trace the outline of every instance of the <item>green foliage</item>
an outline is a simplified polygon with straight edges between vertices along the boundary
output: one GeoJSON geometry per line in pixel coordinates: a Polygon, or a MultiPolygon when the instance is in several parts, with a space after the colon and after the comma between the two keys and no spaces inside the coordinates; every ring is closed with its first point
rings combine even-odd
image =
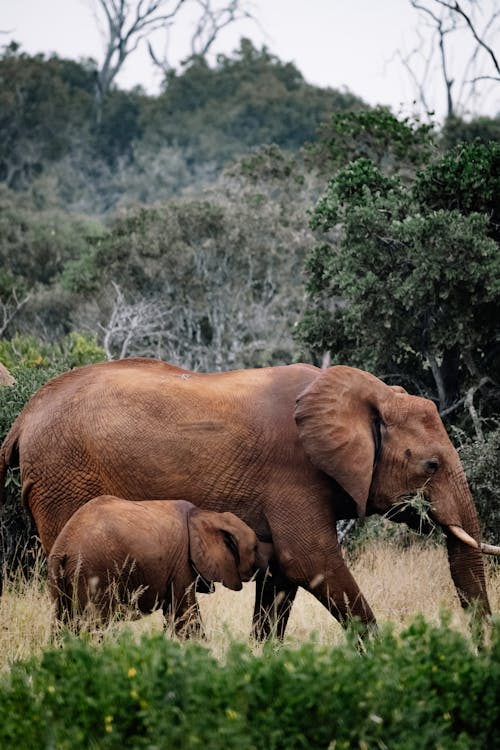
{"type": "Polygon", "coordinates": [[[316,206],[310,222],[312,229],[321,229],[326,232],[341,220],[341,212],[344,204],[355,207],[372,205],[375,198],[389,199],[394,194],[395,201],[402,199],[403,194],[400,184],[396,178],[385,177],[369,159],[359,158],[338,172],[335,178],[330,181],[327,192],[321,197],[316,206]]]}
{"type": "Polygon", "coordinates": [[[434,628],[418,618],[398,637],[387,629],[360,655],[355,646],[355,634],[347,645],[333,648],[306,643],[297,648],[266,648],[261,656],[254,657],[246,646],[232,646],[224,664],[218,663],[207,650],[196,644],[179,645],[157,634],[137,641],[126,635],[95,648],[76,638],[66,640],[65,647],[46,651],[42,658],[14,664],[0,680],[1,748],[33,747],[168,748],[172,747],[239,750],[374,747],[468,750],[497,746],[500,739],[498,702],[500,634],[497,626],[489,646],[476,655],[466,639],[443,624],[434,628]]]}
{"type": "Polygon", "coordinates": [[[81,64],[70,60],[62,60],[54,55],[47,59],[42,55],[30,56],[19,51],[17,44],[11,43],[0,57],[0,129],[2,136],[0,143],[0,180],[4,180],[9,186],[22,187],[43,168],[44,163],[59,158],[68,148],[74,139],[85,137],[92,109],[93,70],[90,62],[81,64]]]}
{"type": "Polygon", "coordinates": [[[448,118],[444,124],[440,136],[445,148],[449,149],[464,143],[470,143],[479,142],[486,145],[491,141],[500,142],[500,117],[491,118],[483,116],[466,121],[456,117],[448,118]]]}
{"type": "Polygon", "coordinates": [[[147,96],[140,88],[126,92],[113,87],[99,104],[96,98],[96,65],[91,59],[77,62],[56,57],[29,56],[12,43],[0,57],[0,126],[4,135],[0,148],[0,180],[15,189],[24,189],[49,175],[60,201],[76,210],[103,214],[118,204],[172,197],[188,184],[199,186],[214,180],[226,162],[261,144],[275,143],[283,148],[296,150],[313,137],[319,122],[331,112],[361,105],[361,101],[352,94],[308,85],[293,63],[283,63],[266,49],[256,50],[249,40],[242,40],[239,49],[231,56],[220,55],[213,68],[201,57],[190,58],[180,72],[170,72],[160,96],[147,96]]]}
{"type": "Polygon", "coordinates": [[[177,144],[188,149],[195,159],[216,161],[220,166],[231,157],[241,154],[250,147],[273,142],[285,149],[296,149],[312,138],[319,123],[330,112],[362,104],[354,95],[308,85],[293,63],[283,63],[265,48],[257,50],[248,39],[243,39],[232,56],[219,55],[215,66],[211,68],[203,58],[196,57],[190,60],[183,71],[170,73],[166,79],[164,93],[149,105],[144,126],[162,134],[169,144],[177,144]]]}
{"type": "Polygon", "coordinates": [[[140,121],[142,106],[144,95],[139,91],[126,92],[115,89],[108,93],[104,101],[99,124],[94,127],[94,131],[96,153],[113,166],[119,157],[124,156],[132,159],[133,153],[132,143],[142,138],[143,130],[140,121]]]}
{"type": "Polygon", "coordinates": [[[248,156],[241,159],[231,171],[233,175],[238,172],[253,184],[257,184],[263,181],[277,181],[282,184],[291,178],[299,186],[303,185],[304,181],[304,176],[297,170],[295,160],[286,154],[275,144],[261,147],[248,156]]]}
{"type": "Polygon", "coordinates": [[[495,190],[498,190],[497,145],[460,147],[419,172],[410,186],[400,176],[387,177],[368,160],[359,159],[337,173],[312,214],[311,227],[322,230],[324,239],[310,253],[306,263],[310,304],[297,332],[301,341],[319,352],[330,350],[334,361],[354,365],[397,379],[412,391],[438,399],[442,410],[456,403],[476,381],[478,372],[494,377],[497,365],[495,351],[500,335],[500,253],[495,237],[495,190]]]}
{"type": "Polygon", "coordinates": [[[112,356],[123,356],[122,347],[126,330],[130,333],[127,354],[157,356],[182,365],[207,370],[292,362],[295,347],[290,333],[300,310],[302,293],[300,277],[306,243],[304,181],[301,171],[291,159],[274,146],[256,153],[228,172],[219,190],[205,193],[204,198],[171,202],[162,206],[135,209],[124,213],[111,224],[108,232],[91,245],[78,259],[67,263],[61,277],[61,284],[82,301],[73,308],[73,324],[81,326],[88,323],[88,299],[93,297],[99,307],[94,316],[109,333],[112,356]],[[131,323],[113,328],[118,315],[131,323]]]}
{"type": "Polygon", "coordinates": [[[491,236],[500,242],[500,142],[485,144],[475,142],[471,144],[461,144],[445,154],[437,161],[418,174],[414,187],[414,193],[422,208],[456,210],[467,215],[473,212],[481,213],[488,217],[491,236]]]}
{"type": "MultiPolygon", "coordinates": [[[[12,340],[0,339],[0,361],[8,367],[15,379],[14,386],[0,388],[0,444],[13,423],[35,391],[53,377],[69,369],[105,360],[104,351],[97,343],[95,335],[84,334],[73,331],[56,344],[44,343],[31,336],[15,336],[12,340]]],[[[6,569],[11,573],[19,563],[25,569],[32,566],[38,545],[33,537],[36,533],[29,514],[21,505],[19,476],[17,470],[10,470],[7,478],[5,491],[0,487],[0,491],[4,496],[0,518],[0,571],[6,569]]]]}
{"type": "Polygon", "coordinates": [[[43,203],[43,198],[31,193],[20,193],[9,190],[0,184],[0,262],[3,273],[9,275],[11,286],[16,286],[18,291],[30,288],[37,283],[48,284],[62,269],[65,262],[84,253],[90,239],[103,231],[99,223],[89,218],[67,214],[60,209],[43,203]]]}
{"type": "Polygon", "coordinates": [[[500,538],[500,465],[498,459],[500,452],[500,428],[496,422],[492,430],[486,431],[482,439],[467,439],[460,435],[461,443],[459,454],[468,479],[481,522],[484,540],[494,543],[500,538]]]}
{"type": "Polygon", "coordinates": [[[372,109],[358,109],[346,112],[334,112],[327,121],[321,123],[314,143],[310,144],[307,151],[309,160],[324,174],[330,173],[354,160],[363,159],[373,162],[384,172],[404,172],[426,162],[432,153],[434,143],[432,126],[420,123],[409,118],[399,119],[383,106],[372,109]]]}
{"type": "Polygon", "coordinates": [[[0,361],[11,370],[17,370],[17,368],[47,368],[58,372],[105,360],[104,351],[97,343],[97,336],[93,334],[85,334],[73,331],[56,344],[45,343],[32,336],[23,336],[17,335],[10,339],[0,339],[0,361]]]}

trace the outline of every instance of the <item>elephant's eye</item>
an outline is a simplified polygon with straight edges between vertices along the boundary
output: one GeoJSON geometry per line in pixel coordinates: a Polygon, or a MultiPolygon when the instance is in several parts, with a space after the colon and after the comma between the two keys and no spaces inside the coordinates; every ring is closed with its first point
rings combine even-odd
{"type": "Polygon", "coordinates": [[[426,469],[429,473],[433,473],[436,472],[439,467],[439,460],[436,458],[430,458],[432,459],[428,459],[425,463],[425,467],[426,469]]]}

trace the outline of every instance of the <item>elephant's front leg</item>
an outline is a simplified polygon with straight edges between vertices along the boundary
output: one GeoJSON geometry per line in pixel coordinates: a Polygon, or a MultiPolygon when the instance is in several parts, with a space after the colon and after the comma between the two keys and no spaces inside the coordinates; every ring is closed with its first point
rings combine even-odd
{"type": "Polygon", "coordinates": [[[362,635],[366,635],[375,629],[376,621],[373,613],[344,560],[337,539],[335,525],[328,516],[319,513],[316,518],[310,518],[310,523],[305,532],[291,528],[273,536],[275,543],[275,551],[280,567],[289,581],[293,584],[301,586],[313,594],[344,627],[354,618],[358,618],[364,627],[362,635]]]}
{"type": "Polygon", "coordinates": [[[284,577],[277,566],[272,565],[269,572],[259,571],[256,577],[256,587],[253,620],[253,635],[258,640],[265,640],[274,635],[280,640],[284,639],[285,632],[292,606],[297,590],[297,586],[284,577]]]}

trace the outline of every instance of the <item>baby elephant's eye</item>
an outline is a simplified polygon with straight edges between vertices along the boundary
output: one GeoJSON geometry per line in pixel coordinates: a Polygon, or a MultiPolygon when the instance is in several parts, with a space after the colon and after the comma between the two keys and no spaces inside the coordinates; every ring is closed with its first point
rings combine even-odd
{"type": "Polygon", "coordinates": [[[426,470],[430,473],[434,473],[439,467],[439,460],[436,458],[430,458],[432,459],[428,459],[425,463],[425,466],[426,470]]]}

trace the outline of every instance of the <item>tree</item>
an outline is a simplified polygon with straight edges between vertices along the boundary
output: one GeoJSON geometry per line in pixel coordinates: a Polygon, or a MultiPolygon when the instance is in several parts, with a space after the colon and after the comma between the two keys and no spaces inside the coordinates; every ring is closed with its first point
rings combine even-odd
{"type": "MultiPolygon", "coordinates": [[[[194,5],[200,8],[192,38],[192,49],[195,54],[204,55],[213,43],[219,31],[227,25],[250,15],[243,7],[245,0],[232,0],[221,9],[210,0],[96,0],[96,12],[104,35],[104,57],[97,74],[96,96],[97,106],[97,118],[99,123],[102,113],[102,103],[111,90],[116,78],[128,58],[144,40],[160,29],[170,30],[184,5],[194,5]]],[[[149,47],[153,60],[158,61],[149,42],[149,47]]]]}
{"type": "Polygon", "coordinates": [[[500,337],[500,259],[494,212],[487,213],[495,200],[493,190],[498,190],[498,146],[484,147],[483,164],[477,164],[477,146],[464,146],[421,171],[409,186],[398,176],[384,176],[371,161],[361,158],[336,174],[313,213],[311,226],[322,231],[327,239],[312,249],[307,262],[309,305],[299,328],[300,340],[317,352],[330,351],[334,362],[360,366],[436,400],[443,415],[451,414],[465,404],[473,421],[477,417],[473,397],[481,396],[481,408],[486,414],[498,408],[490,399],[498,396],[496,382],[500,337]]]}
{"type": "Polygon", "coordinates": [[[323,174],[328,174],[358,158],[368,159],[377,165],[384,173],[399,172],[407,172],[414,173],[415,169],[429,159],[434,145],[432,126],[408,118],[400,119],[396,117],[385,107],[368,108],[357,105],[353,110],[335,112],[320,124],[315,140],[306,147],[306,159],[323,174]]]}
{"type": "Polygon", "coordinates": [[[15,317],[20,311],[29,301],[32,295],[28,292],[20,297],[19,296],[15,287],[10,284],[7,294],[3,294],[0,290],[0,338],[2,338],[5,334],[15,317]]]}
{"type": "Polygon", "coordinates": [[[490,87],[498,89],[500,81],[500,64],[494,52],[494,41],[500,30],[500,13],[495,0],[486,0],[480,3],[470,0],[410,0],[410,4],[418,12],[419,22],[416,32],[417,39],[414,48],[408,54],[398,53],[415,89],[417,101],[425,114],[440,108],[440,96],[433,89],[433,82],[440,79],[445,101],[444,111],[446,119],[463,116],[474,111],[483,104],[490,87]]]}
{"type": "MultiPolygon", "coordinates": [[[[198,6],[199,13],[193,27],[193,31],[190,42],[190,59],[203,58],[209,53],[221,31],[229,25],[241,20],[253,19],[252,15],[246,7],[244,0],[231,0],[221,7],[215,6],[213,0],[193,0],[192,4],[198,6]]],[[[148,41],[148,48],[152,61],[163,73],[165,77],[176,68],[169,60],[168,48],[169,36],[169,28],[167,28],[167,37],[161,59],[155,52],[152,44],[148,41]]]]}
{"type": "Polygon", "coordinates": [[[156,99],[149,102],[144,116],[145,139],[154,140],[183,148],[189,153],[191,163],[198,161],[213,162],[219,168],[231,158],[238,157],[252,147],[273,143],[285,149],[295,150],[314,138],[318,125],[332,112],[362,106],[361,100],[348,92],[324,89],[307,84],[300,72],[293,63],[281,61],[265,47],[258,49],[247,39],[242,39],[239,48],[230,55],[219,55],[213,67],[203,58],[197,57],[189,60],[180,71],[170,71],[167,76],[163,93],[156,99]]]}
{"type": "Polygon", "coordinates": [[[141,299],[133,303],[127,303],[119,285],[112,281],[115,297],[108,321],[104,324],[98,324],[102,334],[104,352],[108,360],[124,358],[130,356],[161,357],[163,339],[174,338],[168,331],[170,322],[166,307],[160,299],[152,300],[141,299]]]}
{"type": "Polygon", "coordinates": [[[468,143],[479,142],[486,145],[491,141],[495,141],[500,142],[500,116],[491,118],[489,117],[479,117],[466,121],[459,118],[453,118],[446,120],[440,133],[440,139],[444,148],[448,149],[463,143],[468,143]]]}
{"type": "Polygon", "coordinates": [[[78,63],[53,56],[46,58],[42,55],[31,56],[19,51],[18,45],[13,42],[5,48],[0,58],[0,129],[2,133],[0,144],[0,179],[10,187],[22,188],[50,162],[60,158],[74,141],[85,138],[92,106],[93,71],[90,62],[78,63]]]}
{"type": "Polygon", "coordinates": [[[109,356],[149,354],[186,367],[208,371],[293,362],[295,347],[291,333],[301,310],[303,293],[301,270],[310,235],[304,223],[305,207],[311,201],[307,184],[298,166],[276,147],[270,147],[244,160],[222,179],[217,189],[205,193],[202,199],[175,201],[153,208],[131,210],[113,222],[108,233],[89,248],[88,252],[67,263],[62,278],[67,289],[82,300],[73,307],[72,324],[76,327],[100,331],[109,356]]]}

